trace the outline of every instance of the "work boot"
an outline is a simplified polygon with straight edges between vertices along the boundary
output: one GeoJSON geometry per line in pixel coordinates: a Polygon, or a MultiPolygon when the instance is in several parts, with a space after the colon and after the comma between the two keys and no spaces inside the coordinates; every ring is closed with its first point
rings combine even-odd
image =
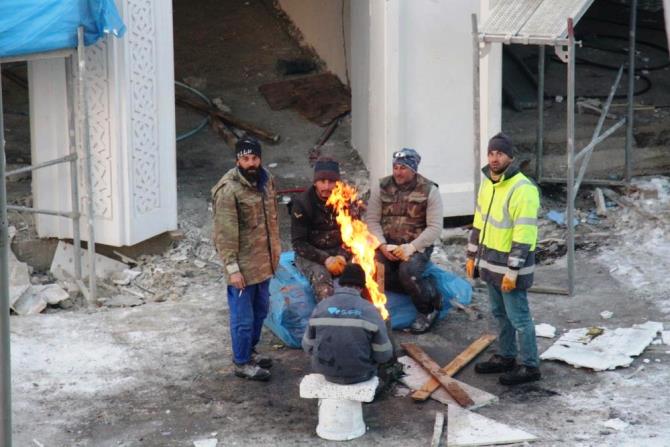
{"type": "Polygon", "coordinates": [[[261,381],[269,381],[271,374],[267,369],[262,368],[253,362],[248,363],[239,365],[237,364],[234,365],[234,372],[237,377],[245,378],[250,380],[261,381]]]}
{"type": "Polygon", "coordinates": [[[259,353],[253,348],[251,356],[253,362],[260,367],[264,369],[270,369],[273,365],[273,361],[271,357],[259,353]]]}
{"type": "Polygon", "coordinates": [[[524,365],[519,365],[511,371],[504,374],[499,377],[499,382],[504,385],[515,385],[539,380],[541,377],[540,369],[537,367],[531,367],[524,365]]]}
{"type": "Polygon", "coordinates": [[[511,371],[517,367],[515,358],[508,358],[495,354],[490,357],[488,361],[480,362],[475,365],[475,372],[481,374],[485,374],[500,373],[504,372],[511,371]]]}
{"type": "Polygon", "coordinates": [[[417,317],[410,327],[410,331],[413,333],[418,334],[424,333],[429,330],[432,325],[435,321],[438,313],[436,309],[429,314],[417,313],[417,317]]]}

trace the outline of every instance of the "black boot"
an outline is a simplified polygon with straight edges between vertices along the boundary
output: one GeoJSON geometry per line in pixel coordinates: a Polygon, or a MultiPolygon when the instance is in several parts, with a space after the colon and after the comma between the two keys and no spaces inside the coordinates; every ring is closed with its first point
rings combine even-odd
{"type": "Polygon", "coordinates": [[[509,358],[503,357],[497,354],[495,354],[490,357],[488,361],[480,362],[475,365],[475,372],[481,374],[485,374],[500,373],[504,372],[511,371],[516,367],[516,360],[513,358],[509,358]]]}
{"type": "Polygon", "coordinates": [[[513,370],[500,376],[499,382],[504,385],[515,385],[539,380],[542,376],[538,367],[531,367],[524,365],[519,365],[513,370]]]}

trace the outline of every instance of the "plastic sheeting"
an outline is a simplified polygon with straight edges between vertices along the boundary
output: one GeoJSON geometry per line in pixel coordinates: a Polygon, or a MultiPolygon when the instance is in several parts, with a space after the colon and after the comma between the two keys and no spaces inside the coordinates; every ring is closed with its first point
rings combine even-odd
{"type": "Polygon", "coordinates": [[[125,33],[125,27],[113,0],[0,0],[0,57],[17,56],[77,47],[77,30],[80,25],[84,27],[84,39],[86,45],[94,44],[104,33],[111,33],[120,38],[125,33]]]}
{"type": "MultiPolygon", "coordinates": [[[[294,348],[299,348],[307,323],[316,303],[311,287],[308,281],[293,264],[294,258],[294,252],[286,252],[281,255],[279,266],[274,278],[270,281],[270,309],[264,324],[288,346],[294,348]]],[[[442,306],[438,318],[440,320],[445,318],[451,307],[450,301],[454,299],[461,304],[465,305],[470,304],[472,295],[472,288],[466,280],[452,273],[445,271],[431,263],[426,270],[425,277],[432,277],[442,297],[442,306]]],[[[389,311],[392,329],[405,329],[414,321],[417,311],[408,295],[387,291],[387,310],[389,311]]]]}

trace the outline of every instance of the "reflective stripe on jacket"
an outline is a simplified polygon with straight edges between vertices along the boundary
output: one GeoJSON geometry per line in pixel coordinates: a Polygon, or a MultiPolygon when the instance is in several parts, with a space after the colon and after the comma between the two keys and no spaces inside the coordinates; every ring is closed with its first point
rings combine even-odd
{"type": "Polygon", "coordinates": [[[521,173],[517,165],[511,164],[497,183],[490,179],[488,165],[483,170],[485,177],[480,186],[474,218],[473,227],[468,245],[468,257],[475,258],[482,280],[500,287],[502,278],[509,268],[518,272],[516,287],[524,290],[532,286],[535,264],[535,251],[537,240],[537,217],[539,206],[539,193],[535,184],[521,173]]]}

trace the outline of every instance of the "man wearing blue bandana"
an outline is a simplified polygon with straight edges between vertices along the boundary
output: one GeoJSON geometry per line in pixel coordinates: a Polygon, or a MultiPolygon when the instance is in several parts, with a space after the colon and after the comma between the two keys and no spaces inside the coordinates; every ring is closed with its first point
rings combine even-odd
{"type": "Polygon", "coordinates": [[[405,148],[393,154],[393,175],[381,178],[378,185],[373,185],[367,211],[366,220],[369,229],[379,241],[377,259],[384,264],[384,282],[385,289],[409,294],[417,310],[417,317],[410,329],[416,333],[426,332],[436,319],[441,303],[441,298],[432,280],[423,278],[423,273],[430,259],[434,242],[441,236],[443,216],[441,196],[437,184],[417,173],[421,157],[414,149],[405,148]]]}

